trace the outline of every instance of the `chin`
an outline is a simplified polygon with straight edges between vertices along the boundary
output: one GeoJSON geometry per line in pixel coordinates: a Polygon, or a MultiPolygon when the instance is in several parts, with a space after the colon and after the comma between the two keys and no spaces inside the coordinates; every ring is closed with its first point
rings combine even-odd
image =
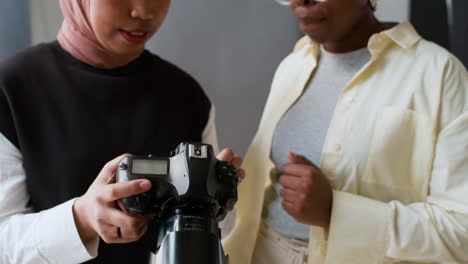
{"type": "Polygon", "coordinates": [[[311,40],[317,43],[322,44],[327,42],[327,38],[323,36],[317,34],[309,33],[305,33],[311,40]]]}

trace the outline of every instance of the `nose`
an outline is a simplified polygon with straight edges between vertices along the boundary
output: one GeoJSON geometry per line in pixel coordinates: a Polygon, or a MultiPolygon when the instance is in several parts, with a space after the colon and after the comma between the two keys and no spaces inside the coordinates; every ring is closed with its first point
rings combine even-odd
{"type": "Polygon", "coordinates": [[[293,2],[297,5],[302,5],[306,6],[311,4],[315,4],[317,2],[325,2],[325,0],[294,0],[293,2]]]}
{"type": "Polygon", "coordinates": [[[306,6],[310,4],[311,0],[293,0],[292,3],[293,5],[298,6],[306,6]]]}
{"type": "Polygon", "coordinates": [[[134,1],[135,4],[132,6],[131,17],[134,18],[138,18],[144,20],[150,20],[154,18],[154,8],[155,10],[154,0],[141,0],[139,1],[134,1]]]}

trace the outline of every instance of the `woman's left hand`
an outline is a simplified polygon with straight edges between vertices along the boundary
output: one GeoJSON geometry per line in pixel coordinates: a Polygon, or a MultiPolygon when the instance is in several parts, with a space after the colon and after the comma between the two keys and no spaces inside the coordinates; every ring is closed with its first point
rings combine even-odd
{"type": "Polygon", "coordinates": [[[232,149],[228,148],[224,148],[217,156],[217,159],[222,161],[226,161],[232,163],[235,167],[237,170],[237,176],[241,178],[242,180],[244,179],[246,175],[245,171],[241,168],[242,160],[242,158],[234,153],[232,149]]]}

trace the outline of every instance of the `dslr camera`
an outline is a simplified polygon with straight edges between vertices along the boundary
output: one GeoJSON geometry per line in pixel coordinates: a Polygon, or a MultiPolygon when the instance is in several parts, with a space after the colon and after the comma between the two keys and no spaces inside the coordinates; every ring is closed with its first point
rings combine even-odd
{"type": "Polygon", "coordinates": [[[152,219],[146,233],[141,240],[154,253],[162,264],[185,264],[192,263],[215,264],[224,264],[229,262],[223,251],[221,243],[221,233],[218,222],[224,219],[228,211],[232,210],[234,205],[237,201],[237,186],[239,182],[236,169],[231,163],[217,160],[215,156],[211,145],[199,143],[187,143],[183,142],[167,157],[139,156],[130,156],[123,158],[120,162],[116,177],[117,182],[129,181],[139,179],[147,179],[151,181],[153,187],[147,192],[122,199],[117,202],[119,207],[126,213],[133,216],[142,216],[151,215],[152,219]]]}

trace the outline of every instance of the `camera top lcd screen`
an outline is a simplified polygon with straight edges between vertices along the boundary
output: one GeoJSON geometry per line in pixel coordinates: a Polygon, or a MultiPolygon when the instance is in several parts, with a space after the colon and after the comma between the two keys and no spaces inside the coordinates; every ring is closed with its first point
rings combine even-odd
{"type": "Polygon", "coordinates": [[[148,174],[165,175],[167,174],[167,170],[168,162],[167,160],[141,159],[134,159],[132,162],[132,166],[131,173],[134,174],[148,174]]]}

